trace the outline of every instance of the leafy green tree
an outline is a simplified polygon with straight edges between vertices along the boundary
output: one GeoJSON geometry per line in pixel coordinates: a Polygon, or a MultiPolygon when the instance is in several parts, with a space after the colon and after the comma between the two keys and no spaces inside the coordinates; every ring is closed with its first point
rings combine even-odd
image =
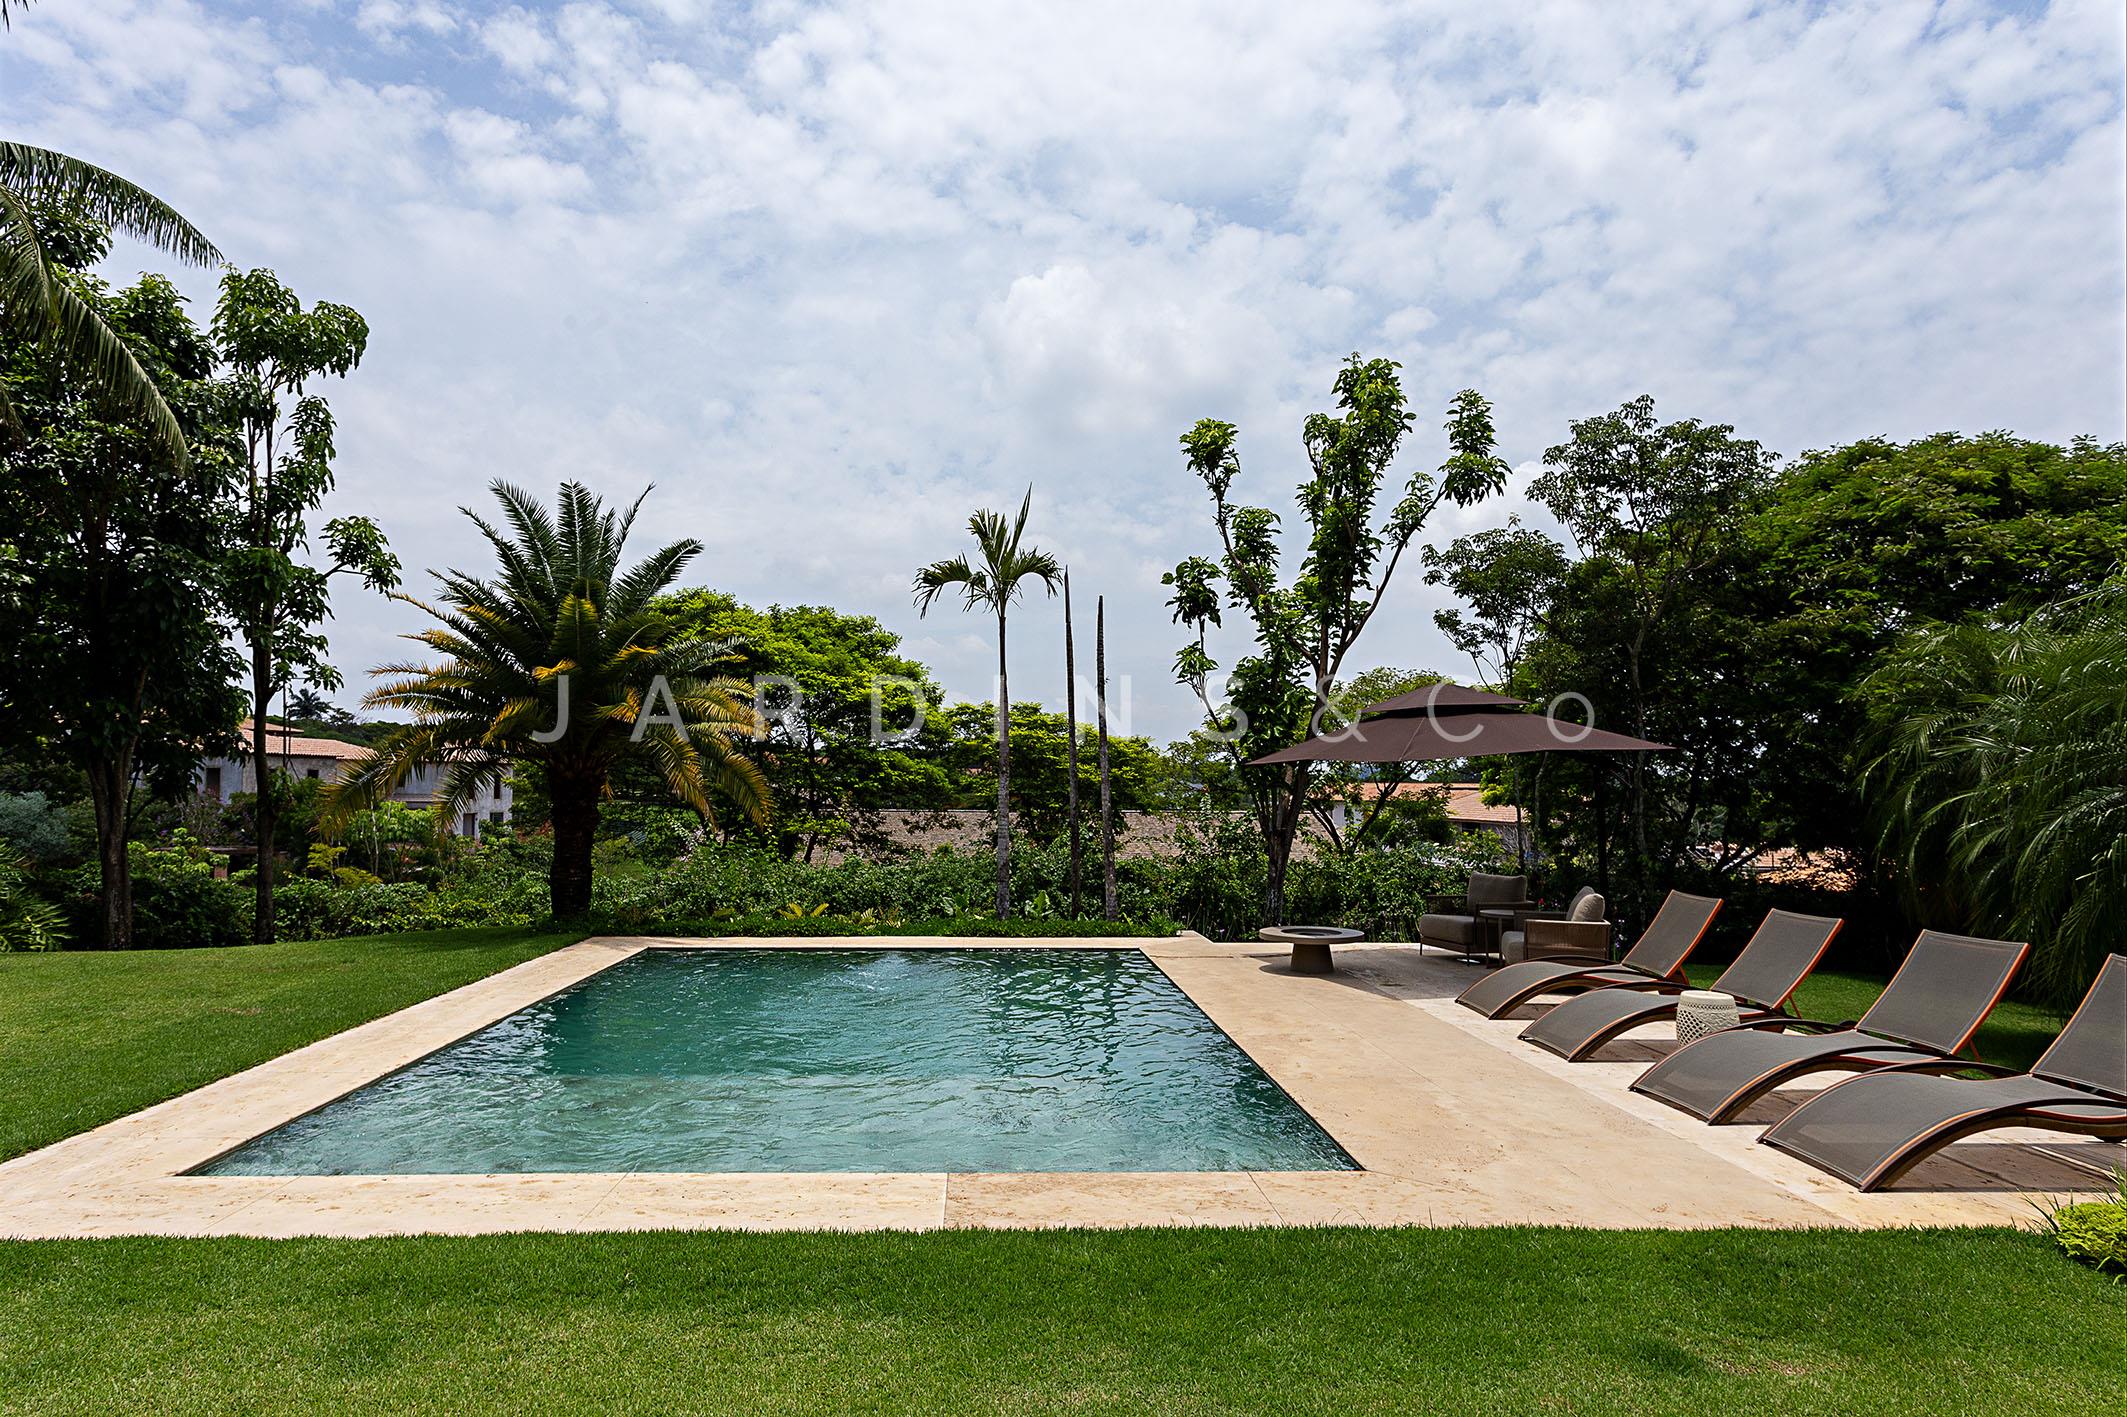
{"type": "MultiPolygon", "coordinates": [[[[1472,663],[1483,682],[1503,687],[1513,684],[1530,644],[1540,633],[1569,567],[1563,546],[1545,534],[1520,526],[1519,518],[1510,516],[1507,525],[1460,537],[1443,549],[1425,547],[1422,555],[1427,584],[1447,587],[1468,609],[1446,608],[1435,612],[1435,625],[1472,663]]],[[[1485,765],[1484,772],[1503,778],[1516,813],[1515,838],[1524,871],[1542,858],[1526,831],[1522,805],[1524,765],[1519,755],[1485,765]]],[[[1549,755],[1539,755],[1533,774],[1538,817],[1549,755]]]]}
{"type": "MultiPolygon", "coordinates": [[[[1586,571],[1568,590],[1598,597],[1608,632],[1614,634],[1622,682],[1594,701],[1599,709],[1622,710],[1627,732],[1650,738],[1664,689],[1655,676],[1674,686],[1682,669],[1702,674],[1707,667],[1695,654],[1707,639],[1673,631],[1707,623],[1700,611],[1713,600],[1734,519],[1768,486],[1776,458],[1754,441],[1737,437],[1733,427],[1690,420],[1659,424],[1651,396],[1640,396],[1612,412],[1572,423],[1570,440],[1546,450],[1545,469],[1529,490],[1566,527],[1584,554],[1586,571]]],[[[1680,847],[1658,854],[1650,830],[1650,774],[1661,771],[1638,753],[1626,754],[1636,879],[1645,895],[1657,854],[1672,857],[1680,847]]],[[[1587,686],[1561,683],[1556,687],[1589,693],[1587,686]]]]}
{"type": "Polygon", "coordinates": [[[943,806],[953,789],[938,759],[939,734],[912,726],[936,712],[941,696],[926,667],[900,652],[900,638],[870,616],[845,614],[823,606],[772,606],[759,611],[722,592],[693,588],[662,598],[658,606],[704,638],[730,642],[729,674],[761,686],[756,705],[769,726],[765,738],[740,742],[773,790],[778,809],[774,826],[781,852],[810,861],[822,845],[838,840],[870,845],[883,841],[883,811],[943,806]]]}
{"type": "Polygon", "coordinates": [[[440,663],[395,663],[374,672],[391,678],[367,695],[367,704],[411,711],[414,720],[388,728],[356,770],[332,792],[332,813],[339,821],[384,797],[422,763],[441,763],[440,795],[453,807],[502,780],[514,761],[535,769],[550,800],[554,849],[549,879],[551,907],[557,917],[580,917],[591,905],[592,847],[615,766],[635,756],[652,765],[675,797],[709,820],[714,792],[756,821],[765,821],[771,799],[766,781],[734,741],[765,729],[747,700],[750,687],[719,672],[728,647],[700,636],[657,602],[702,548],[695,539],[676,540],[624,570],[624,546],[644,498],[615,513],[579,483],[561,485],[557,517],[527,493],[499,481],[492,485],[510,534],[465,511],[495,553],[501,573],[492,581],[455,570],[439,574],[440,605],[396,594],[439,622],[412,638],[445,657],[440,663]]]}
{"type": "MultiPolygon", "coordinates": [[[[1011,801],[1016,823],[1034,839],[1045,841],[1068,837],[1072,759],[1069,724],[1065,715],[1046,711],[1037,703],[1018,702],[1011,709],[1012,768],[1011,801]]],[[[948,780],[960,785],[965,805],[981,805],[987,789],[994,789],[994,742],[996,713],[993,705],[955,704],[938,713],[946,734],[939,755],[948,780]]],[[[1157,749],[1144,737],[1111,735],[1109,742],[1112,807],[1118,811],[1148,809],[1161,804],[1167,772],[1157,749]]],[[[1098,795],[1098,767],[1088,754],[1078,765],[1078,786],[1084,796],[1098,795]]]]}
{"type": "MultiPolygon", "coordinates": [[[[225,596],[250,655],[251,755],[262,778],[269,772],[266,725],[274,697],[298,680],[326,690],[339,687],[339,676],[323,658],[327,643],[318,628],[330,614],[329,585],[336,576],[353,575],[372,590],[389,591],[398,584],[399,566],[378,526],[367,517],[339,517],[324,524],[327,565],[312,567],[297,558],[310,542],[310,517],[334,487],[334,421],[325,398],[304,390],[319,376],[343,377],[357,366],[366,346],[367,324],[350,308],[321,301],[308,310],[269,270],[226,271],[211,329],[224,372],[225,401],[239,431],[243,463],[233,518],[233,545],[225,566],[225,596]]],[[[256,798],[254,834],[258,852],[253,938],[262,943],[274,938],[275,794],[261,791],[256,798]]]]}
{"type": "MultiPolygon", "coordinates": [[[[216,569],[224,548],[220,508],[232,475],[233,449],[212,374],[212,351],[169,281],[154,275],[116,293],[94,278],[67,271],[62,280],[103,329],[125,344],[130,359],[166,392],[168,408],[194,447],[186,460],[132,407],[115,404],[100,385],[81,379],[72,354],[34,332],[0,334],[0,370],[20,436],[0,442],[0,634],[8,643],[8,672],[0,678],[0,736],[13,752],[54,755],[78,770],[94,810],[98,842],[97,935],[106,947],[126,948],[134,939],[128,831],[143,798],[187,793],[200,750],[226,744],[242,703],[229,686],[236,668],[216,613],[216,569]]],[[[107,237],[93,222],[62,222],[46,241],[82,267],[102,257],[107,237]]]]}
{"type": "Polygon", "coordinates": [[[1935,624],[1912,630],[1861,687],[1870,714],[1864,795],[1914,909],[1925,922],[2032,941],[2034,950],[2028,977],[2049,1000],[2065,1008],[2081,996],[2107,954],[2120,949],[2120,920],[2127,915],[2127,577],[2005,623],[1935,624]]]}
{"type": "Polygon", "coordinates": [[[2033,607],[2091,590],[2127,559],[2127,445],[2080,437],[2065,448],[1993,431],[1973,438],[1947,432],[1901,444],[1877,438],[1801,456],[1755,508],[1741,532],[1769,565],[1769,577],[1793,587],[1797,613],[1862,655],[1874,655],[1908,626],[1927,621],[1951,621],[2009,606],[2033,607]]]}
{"type": "MultiPolygon", "coordinates": [[[[1187,462],[1211,493],[1220,550],[1216,560],[1192,556],[1167,575],[1175,618],[1195,636],[1176,656],[1177,678],[1197,690],[1213,731],[1226,740],[1237,764],[1300,739],[1319,727],[1347,658],[1380,605],[1407,547],[1443,501],[1468,506],[1503,489],[1509,468],[1497,455],[1489,405],[1476,391],[1464,390],[1452,400],[1446,424],[1450,454],[1436,474],[1413,473],[1401,497],[1377,526],[1376,507],[1385,477],[1413,421],[1393,361],[1351,355],[1332,385],[1338,412],[1311,414],[1301,428],[1310,473],[1297,492],[1307,537],[1306,556],[1288,584],[1279,584],[1279,516],[1264,508],[1233,504],[1229,494],[1240,473],[1235,426],[1205,419],[1180,439],[1187,462]],[[1233,664],[1223,704],[1210,694],[1210,677],[1219,667],[1208,650],[1208,632],[1222,624],[1222,605],[1246,614],[1254,650],[1233,664]]],[[[1295,838],[1310,797],[1311,764],[1241,769],[1268,855],[1262,906],[1265,920],[1283,919],[1284,887],[1295,838]]]]}
{"type": "Polygon", "coordinates": [[[987,611],[996,617],[998,643],[998,693],[995,714],[997,776],[996,879],[995,911],[999,920],[1008,916],[1010,907],[1010,837],[1011,717],[1006,648],[1007,614],[1028,581],[1039,581],[1053,597],[1063,574],[1061,566],[1051,554],[1023,544],[1031,504],[1031,487],[1015,519],[1008,523],[1003,514],[981,509],[969,518],[969,529],[978,546],[979,565],[964,554],[929,564],[918,571],[913,588],[919,613],[924,615],[939,596],[951,589],[959,592],[967,609],[987,611]]]}
{"type": "MultiPolygon", "coordinates": [[[[109,322],[94,292],[84,287],[79,273],[91,265],[50,244],[51,213],[67,213],[105,242],[112,229],[194,265],[217,265],[223,258],[214,245],[164,202],[115,174],[65,154],[13,141],[0,141],[0,330],[15,340],[43,344],[71,369],[87,372],[115,416],[136,419],[179,464],[188,456],[184,425],[133,342],[109,322]]],[[[10,392],[0,384],[0,423],[21,430],[10,392]]]]}

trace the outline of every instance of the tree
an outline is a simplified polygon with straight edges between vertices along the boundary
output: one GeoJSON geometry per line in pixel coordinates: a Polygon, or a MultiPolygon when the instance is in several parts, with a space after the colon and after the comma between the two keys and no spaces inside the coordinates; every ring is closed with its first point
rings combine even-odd
{"type": "Polygon", "coordinates": [[[1884,846],[1900,867],[1908,898],[1923,921],[2033,942],[2029,980],[2053,1004],[2066,1008],[2082,995],[2107,954],[2119,948],[2119,920],[2127,908],[2127,578],[2115,580],[2007,623],[1935,624],[1912,630],[1861,687],[1870,718],[1863,793],[1884,846]]]}
{"type": "MultiPolygon", "coordinates": [[[[1338,372],[1333,387],[1338,413],[1317,413],[1304,420],[1301,439],[1311,468],[1297,495],[1307,534],[1306,557],[1288,585],[1279,585],[1278,516],[1264,508],[1233,505],[1228,496],[1240,472],[1235,425],[1206,418],[1180,439],[1188,465],[1211,492],[1219,558],[1190,557],[1162,580],[1173,587],[1174,618],[1196,635],[1176,656],[1177,679],[1195,688],[1213,729],[1226,739],[1237,764],[1296,741],[1318,728],[1344,664],[1387,592],[1405,550],[1442,502],[1468,506],[1505,488],[1508,468],[1496,454],[1489,404],[1473,390],[1463,390],[1451,403],[1446,424],[1450,453],[1435,476],[1415,472],[1379,527],[1374,512],[1385,477],[1413,421],[1393,361],[1353,355],[1338,372]],[[1207,631],[1221,625],[1223,604],[1247,614],[1255,651],[1234,663],[1223,704],[1213,701],[1208,682],[1219,666],[1208,651],[1207,631]]],[[[1269,859],[1263,906],[1265,920],[1283,920],[1285,874],[1309,793],[1309,764],[1243,770],[1269,859]]]]}
{"type": "MultiPolygon", "coordinates": [[[[1011,708],[1011,804],[1015,827],[1038,840],[1068,839],[1073,783],[1088,797],[1098,791],[1098,768],[1090,753],[1081,761],[1072,751],[1071,725],[1065,715],[1046,711],[1040,704],[1017,700],[1011,708]]],[[[938,715],[947,738],[937,751],[947,779],[961,786],[966,802],[976,803],[980,794],[993,802],[995,711],[992,705],[955,704],[938,715]]],[[[1165,787],[1166,769],[1157,749],[1144,736],[1111,737],[1112,796],[1117,810],[1143,810],[1159,804],[1165,787]]]]}
{"type": "Polygon", "coordinates": [[[168,280],[152,275],[119,292],[76,272],[103,257],[108,235],[94,221],[48,215],[42,245],[61,264],[61,280],[159,387],[193,450],[185,460],[129,406],[118,405],[100,385],[80,379],[71,354],[34,334],[0,333],[0,374],[21,435],[0,445],[0,634],[8,642],[8,673],[0,678],[0,735],[15,753],[53,753],[79,771],[96,816],[100,943],[122,949],[133,941],[132,882],[126,839],[140,802],[187,793],[201,748],[226,747],[242,703],[231,686],[235,665],[216,615],[216,569],[223,550],[220,510],[234,467],[233,447],[211,376],[212,351],[168,280]]]}
{"type": "Polygon", "coordinates": [[[1066,567],[1063,578],[1063,590],[1067,757],[1067,815],[1069,908],[1072,919],[1080,918],[1082,904],[1082,845],[1079,803],[1079,738],[1076,705],[1076,666],[1069,573],[1066,567]]]}
{"type": "Polygon", "coordinates": [[[329,563],[320,569],[296,560],[309,543],[309,517],[334,487],[334,422],[327,402],[304,388],[320,375],[343,377],[357,366],[367,343],[367,325],[353,309],[321,301],[308,311],[270,270],[226,271],[212,325],[212,338],[225,367],[226,396],[241,438],[242,472],[234,517],[234,546],[225,567],[226,597],[250,656],[251,753],[262,784],[253,812],[257,859],[254,939],[262,943],[274,938],[275,794],[262,789],[269,768],[265,727],[273,698],[296,679],[326,690],[338,687],[339,676],[324,659],[325,639],[315,628],[330,615],[329,585],[333,577],[353,574],[371,589],[388,592],[397,586],[399,567],[376,523],[365,517],[336,517],[323,528],[329,563]]]}
{"type": "Polygon", "coordinates": [[[971,563],[964,554],[926,565],[916,574],[913,590],[919,614],[925,615],[938,596],[950,589],[958,589],[968,610],[986,610],[996,617],[998,644],[998,691],[995,713],[998,774],[996,840],[997,873],[995,911],[1000,920],[1009,915],[1010,789],[1010,738],[1011,718],[1006,649],[1007,614],[1028,580],[1037,580],[1054,596],[1062,574],[1061,566],[1050,554],[1022,544],[1031,504],[1030,487],[1014,520],[1008,524],[1003,515],[986,509],[976,512],[967,523],[979,549],[980,565],[971,563]]]}
{"type": "MultiPolygon", "coordinates": [[[[1768,485],[1776,457],[1754,441],[1737,437],[1733,427],[1688,420],[1659,425],[1651,396],[1642,395],[1612,412],[1570,424],[1571,438],[1544,453],[1545,470],[1529,490],[1569,530],[1591,567],[1579,585],[1599,592],[1623,662],[1623,706],[1631,734],[1650,738],[1658,692],[1649,675],[1687,667],[1673,642],[1659,667],[1651,663],[1658,636],[1708,603],[1727,544],[1723,534],[1743,508],[1768,485]]],[[[1649,832],[1647,754],[1627,754],[1636,880],[1645,896],[1654,859],[1649,832]]]]}
{"type": "Polygon", "coordinates": [[[312,687],[304,686],[289,693],[285,701],[285,710],[292,720],[319,722],[326,721],[332,713],[334,706],[329,699],[312,687]]]}
{"type": "MultiPolygon", "coordinates": [[[[86,370],[113,410],[131,415],[181,464],[188,455],[184,427],[134,346],[110,323],[72,273],[86,268],[46,244],[47,212],[67,212],[105,233],[115,230],[193,265],[218,265],[223,258],[215,246],[164,202],[115,174],[65,154],[16,142],[0,141],[0,330],[15,339],[43,344],[72,368],[86,370]]],[[[0,386],[0,426],[22,432],[9,392],[0,386]]]]}
{"type": "MultiPolygon", "coordinates": [[[[1481,681],[1504,688],[1514,682],[1529,643],[1539,634],[1569,566],[1562,546],[1547,535],[1520,526],[1518,517],[1509,516],[1507,526],[1459,537],[1443,550],[1427,546],[1422,553],[1427,585],[1446,585],[1468,608],[1468,613],[1452,608],[1435,611],[1435,625],[1474,664],[1481,681]]],[[[1516,812],[1515,841],[1525,871],[1539,855],[1525,832],[1521,801],[1521,759],[1510,755],[1504,766],[1516,812]]],[[[1546,762],[1537,764],[1538,816],[1546,762]]]]}
{"type": "MultiPolygon", "coordinates": [[[[846,614],[824,606],[774,606],[757,610],[722,592],[694,588],[660,598],[658,606],[698,637],[731,644],[727,673],[760,686],[755,705],[768,726],[764,738],[739,740],[737,747],[755,762],[776,799],[775,836],[782,853],[811,861],[820,847],[839,840],[866,846],[884,843],[883,812],[943,805],[952,796],[952,783],[937,759],[943,736],[933,720],[942,695],[925,667],[900,651],[900,638],[871,616],[846,614]]],[[[620,781],[663,792],[646,765],[623,767],[620,781]]]]}
{"type": "Polygon", "coordinates": [[[591,904],[591,858],[601,807],[616,765],[636,756],[652,765],[674,796],[709,821],[715,792],[754,821],[766,821],[771,796],[758,767],[739,751],[734,740],[765,731],[744,684],[716,672],[729,647],[701,637],[657,601],[702,549],[693,539],[676,540],[624,571],[624,545],[648,490],[623,512],[610,511],[581,483],[560,486],[557,518],[528,493],[499,481],[491,485],[511,534],[464,510],[494,551],[501,573],[492,581],[455,570],[439,573],[440,605],[395,593],[439,623],[411,637],[445,657],[439,664],[400,663],[373,671],[388,678],[365,702],[412,712],[412,722],[392,726],[331,795],[336,820],[372,805],[421,764],[441,763],[440,794],[453,807],[502,779],[515,761],[537,769],[550,799],[554,848],[549,897],[556,917],[581,917],[591,904]]]}

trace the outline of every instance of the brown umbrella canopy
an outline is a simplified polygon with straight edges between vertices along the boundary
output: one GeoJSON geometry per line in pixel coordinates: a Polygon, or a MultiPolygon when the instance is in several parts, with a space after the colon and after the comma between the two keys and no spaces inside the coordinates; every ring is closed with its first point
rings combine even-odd
{"type": "Polygon", "coordinates": [[[1376,763],[1452,760],[1490,755],[1541,752],[1662,751],[1665,745],[1536,713],[1519,712],[1524,701],[1452,685],[1435,685],[1371,705],[1359,723],[1318,735],[1251,761],[1253,766],[1308,761],[1376,763]]]}

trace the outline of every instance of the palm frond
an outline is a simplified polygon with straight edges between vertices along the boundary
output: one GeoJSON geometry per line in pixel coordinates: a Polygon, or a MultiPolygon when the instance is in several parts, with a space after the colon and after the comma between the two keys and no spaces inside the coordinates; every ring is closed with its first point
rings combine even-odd
{"type": "Polygon", "coordinates": [[[133,183],[91,163],[55,151],[12,141],[0,141],[0,186],[32,201],[53,201],[73,208],[118,232],[147,243],[190,264],[212,267],[224,263],[220,250],[169,205],[133,183]]]}

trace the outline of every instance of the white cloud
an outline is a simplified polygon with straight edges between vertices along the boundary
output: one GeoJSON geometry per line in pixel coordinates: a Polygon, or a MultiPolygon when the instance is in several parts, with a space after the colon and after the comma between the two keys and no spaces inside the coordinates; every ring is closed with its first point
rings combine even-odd
{"type": "MultiPolygon", "coordinates": [[[[1335,363],[1354,348],[1401,359],[1419,420],[1406,461],[1439,461],[1438,410],[1465,385],[1494,397],[1505,453],[1524,469],[1577,418],[1650,390],[1667,413],[1722,419],[1788,453],[1865,434],[2008,427],[2039,437],[2122,436],[2127,329],[2122,18],[2115,7],[2063,3],[2034,14],[1977,4],[1442,4],[970,6],[951,0],[753,6],[669,0],[480,7],[374,0],[326,11],[115,0],[27,10],[0,48],[16,131],[109,164],[173,200],[245,263],[271,263],[306,296],[356,304],[376,331],[367,363],[333,398],[341,414],[343,508],[382,515],[411,565],[460,564],[477,553],[453,511],[497,475],[536,485],[579,476],[616,495],[659,483],[648,525],[708,543],[699,575],[756,600],[823,601],[881,614],[965,692],[984,692],[990,670],[979,627],[915,619],[905,591],[913,566],[958,546],[967,512],[1036,486],[1040,539],[1070,559],[1082,591],[1109,594],[1114,658],[1137,678],[1141,726],[1166,735],[1186,726],[1186,696],[1161,687],[1173,642],[1157,574],[1208,542],[1202,491],[1182,469],[1174,438],[1200,415],[1241,424],[1245,497],[1289,511],[1301,416],[1322,405],[1335,363]]],[[[1379,660],[1456,667],[1430,626],[1431,592],[1408,579],[1370,635],[1379,660]]],[[[348,668],[387,658],[400,612],[349,597],[334,632],[348,668]]],[[[1015,681],[1054,694],[1051,612],[1030,607],[1015,681]]],[[[1440,535],[1503,521],[1504,505],[1452,513],[1440,535]]]]}

